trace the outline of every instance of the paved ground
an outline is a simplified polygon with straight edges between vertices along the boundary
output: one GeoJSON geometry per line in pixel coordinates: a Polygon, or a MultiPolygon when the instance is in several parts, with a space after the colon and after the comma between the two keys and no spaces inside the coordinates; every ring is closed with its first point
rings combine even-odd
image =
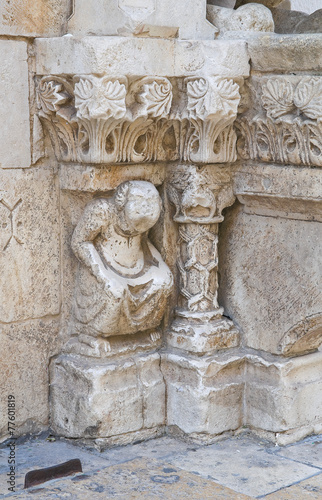
{"type": "Polygon", "coordinates": [[[98,499],[115,498],[120,500],[137,499],[173,499],[177,500],[184,499],[196,500],[217,499],[241,500],[253,498],[278,499],[283,500],[322,499],[322,436],[307,438],[299,443],[281,448],[245,433],[241,436],[223,440],[209,446],[195,446],[169,437],[165,437],[129,446],[114,448],[101,452],[92,448],[88,448],[63,439],[49,440],[45,436],[35,439],[17,440],[16,455],[18,467],[16,479],[16,493],[8,493],[7,485],[8,459],[9,449],[3,444],[0,449],[0,497],[14,499],[72,499],[98,499]],[[70,477],[51,481],[27,490],[23,490],[24,475],[31,470],[55,465],[74,458],[80,458],[84,472],[70,477]]]}

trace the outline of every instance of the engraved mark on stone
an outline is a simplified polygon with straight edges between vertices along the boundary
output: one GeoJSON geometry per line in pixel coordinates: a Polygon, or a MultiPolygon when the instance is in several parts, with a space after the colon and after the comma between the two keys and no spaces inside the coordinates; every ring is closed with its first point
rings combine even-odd
{"type": "MultiPolygon", "coordinates": [[[[0,202],[10,213],[9,217],[11,230],[11,234],[3,249],[4,252],[8,247],[12,239],[15,239],[18,243],[22,245],[23,243],[18,237],[15,233],[14,228],[13,217],[13,213],[16,209],[22,202],[22,199],[20,199],[12,206],[11,206],[6,202],[2,199],[1,198],[0,202]]],[[[17,226],[21,226],[21,222],[17,222],[17,226]]]]}

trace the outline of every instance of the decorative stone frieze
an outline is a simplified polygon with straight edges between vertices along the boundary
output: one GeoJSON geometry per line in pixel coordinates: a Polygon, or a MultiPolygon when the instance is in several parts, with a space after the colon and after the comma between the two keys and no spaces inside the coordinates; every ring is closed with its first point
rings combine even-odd
{"type": "Polygon", "coordinates": [[[218,224],[223,221],[222,210],[233,203],[235,199],[232,192],[229,172],[223,169],[210,167],[199,168],[193,165],[182,165],[174,168],[168,180],[167,190],[170,201],[174,204],[176,211],[173,220],[178,223],[179,242],[178,240],[179,253],[177,263],[180,274],[180,298],[175,320],[171,326],[167,337],[168,345],[192,352],[203,353],[209,353],[219,349],[238,346],[239,334],[232,322],[223,317],[223,309],[219,307],[217,299],[218,285],[217,273],[218,269],[218,224]]]}
{"type": "Polygon", "coordinates": [[[261,84],[255,81],[255,85],[261,95],[259,106],[262,110],[250,110],[242,115],[235,124],[239,134],[238,145],[238,152],[241,158],[288,164],[322,166],[322,76],[292,76],[286,75],[261,79],[261,84]]]}
{"type": "Polygon", "coordinates": [[[50,135],[58,161],[89,163],[111,163],[167,161],[181,160],[196,162],[227,162],[236,160],[236,135],[232,125],[237,115],[237,109],[240,98],[238,85],[231,78],[207,77],[179,79],[170,79],[163,77],[145,77],[135,80],[124,77],[113,78],[106,76],[85,75],[68,78],[51,76],[40,78],[37,88],[37,101],[40,118],[50,135]]]}

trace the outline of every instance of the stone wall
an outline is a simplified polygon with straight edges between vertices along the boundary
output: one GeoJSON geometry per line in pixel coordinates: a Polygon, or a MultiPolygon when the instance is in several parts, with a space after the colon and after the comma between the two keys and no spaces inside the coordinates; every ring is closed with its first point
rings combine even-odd
{"type": "Polygon", "coordinates": [[[0,137],[0,340],[1,344],[0,397],[0,432],[3,440],[8,437],[7,400],[13,394],[16,404],[16,435],[48,429],[63,436],[94,439],[103,444],[125,443],[169,432],[205,443],[245,426],[282,444],[321,430],[322,414],[321,364],[322,306],[321,300],[322,142],[321,135],[322,35],[274,35],[271,12],[263,6],[236,11],[207,6],[203,0],[172,4],[169,0],[107,2],[7,1],[0,9],[0,97],[3,128],[0,137]]]}

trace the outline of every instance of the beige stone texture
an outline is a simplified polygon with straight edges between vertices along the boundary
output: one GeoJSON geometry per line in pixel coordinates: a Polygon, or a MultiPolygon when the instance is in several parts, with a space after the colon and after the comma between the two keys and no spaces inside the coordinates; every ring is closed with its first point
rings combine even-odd
{"type": "Polygon", "coordinates": [[[0,321],[4,323],[59,314],[60,308],[60,272],[59,221],[57,180],[51,169],[36,168],[31,170],[8,170],[0,170],[0,211],[1,215],[0,248],[0,321]]]}
{"type": "Polygon", "coordinates": [[[235,10],[214,5],[207,5],[207,19],[218,28],[220,35],[227,31],[240,32],[238,31],[247,32],[274,32],[274,24],[272,15],[269,9],[262,5],[252,3],[248,5],[244,5],[235,10]]]}
{"type": "Polygon", "coordinates": [[[321,216],[319,203],[321,183],[320,171],[301,170],[279,169],[279,176],[275,177],[276,167],[265,168],[259,178],[256,168],[243,168],[235,177],[235,192],[243,205],[236,204],[226,217],[222,225],[219,237],[220,287],[220,303],[224,306],[226,314],[233,319],[240,329],[244,344],[250,347],[278,354],[293,355],[309,352],[318,348],[321,343],[321,312],[320,287],[322,265],[319,250],[322,238],[321,216]]]}
{"type": "Polygon", "coordinates": [[[124,442],[122,435],[133,433],[133,440],[137,439],[136,431],[146,431],[145,438],[155,433],[155,429],[165,425],[165,387],[160,368],[160,355],[156,353],[106,362],[88,358],[84,356],[61,355],[51,364],[51,424],[55,432],[68,437],[79,438],[108,438],[113,436],[116,444],[118,435],[120,443],[124,442]]]}
{"type": "Polygon", "coordinates": [[[224,41],[198,40],[192,43],[188,41],[146,38],[146,39],[115,37],[85,37],[81,38],[69,37],[35,40],[36,64],[36,75],[79,74],[107,74],[131,77],[157,75],[161,77],[183,77],[196,75],[216,75],[235,78],[249,75],[249,65],[245,41],[224,41]]]}
{"type": "MultiPolygon", "coordinates": [[[[149,500],[153,498],[157,500],[167,499],[171,500],[182,499],[207,500],[247,500],[253,498],[221,485],[211,479],[204,478],[194,473],[182,470],[164,461],[142,458],[138,458],[128,462],[104,468],[91,474],[79,474],[74,477],[52,482],[24,491],[24,499],[28,500],[36,497],[42,500],[58,498],[62,493],[76,500],[85,500],[106,495],[124,498],[149,500]]],[[[14,494],[10,498],[22,498],[14,494]]]]}
{"type": "Polygon", "coordinates": [[[15,407],[14,436],[38,432],[47,428],[49,423],[49,378],[48,367],[50,357],[58,352],[60,348],[58,336],[59,319],[44,318],[40,320],[31,320],[27,322],[13,323],[9,325],[0,324],[0,343],[1,359],[0,382],[0,431],[1,439],[9,438],[8,425],[8,396],[14,396],[15,407]]]}
{"type": "Polygon", "coordinates": [[[167,425],[171,427],[177,428],[197,442],[210,442],[217,435],[227,431],[239,428],[242,424],[244,360],[240,357],[229,353],[199,358],[180,354],[169,353],[162,356],[162,371],[166,380],[167,392],[167,425]]]}
{"type": "Polygon", "coordinates": [[[62,36],[65,32],[67,19],[71,12],[72,2],[69,0],[7,0],[0,3],[0,34],[4,35],[34,37],[37,36],[62,36]]]}
{"type": "MultiPolygon", "coordinates": [[[[297,437],[298,440],[311,433],[317,432],[321,425],[322,417],[322,386],[321,369],[322,353],[319,352],[291,359],[284,359],[270,356],[264,357],[254,354],[248,356],[246,367],[246,384],[245,389],[246,411],[245,420],[250,427],[277,433],[287,432],[291,442],[291,433],[303,427],[305,434],[297,437]]],[[[276,439],[282,444],[286,444],[287,440],[283,440],[283,433],[276,439]]]]}
{"type": "Polygon", "coordinates": [[[29,103],[28,67],[27,58],[27,44],[21,41],[5,40],[0,40],[0,51],[1,55],[0,68],[0,96],[1,122],[6,125],[2,127],[0,138],[0,167],[5,168],[22,168],[29,167],[31,162],[30,139],[29,103]]]}
{"type": "Polygon", "coordinates": [[[259,35],[248,40],[248,52],[251,59],[252,67],[253,71],[268,72],[280,71],[284,73],[291,72],[296,70],[303,71],[310,71],[317,72],[322,70],[322,37],[313,34],[285,35],[259,35]]]}
{"type": "Polygon", "coordinates": [[[169,0],[111,0],[107,3],[103,0],[75,0],[73,14],[68,23],[68,32],[77,35],[114,35],[137,36],[178,37],[182,39],[214,39],[215,28],[206,21],[206,0],[187,0],[183,3],[169,0]],[[193,10],[195,15],[190,16],[193,10]]]}

